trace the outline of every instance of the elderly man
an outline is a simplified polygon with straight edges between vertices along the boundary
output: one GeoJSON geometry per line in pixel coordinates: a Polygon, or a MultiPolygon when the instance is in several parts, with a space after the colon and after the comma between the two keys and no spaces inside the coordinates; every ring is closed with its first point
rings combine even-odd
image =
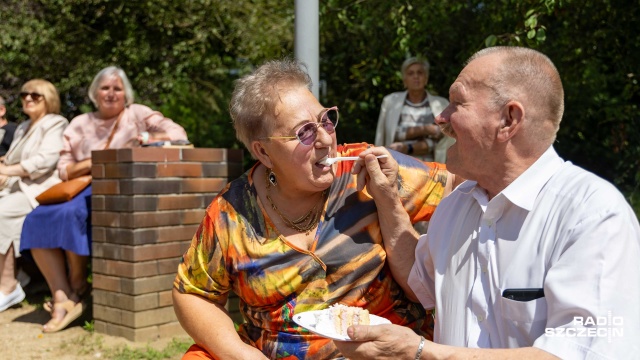
{"type": "MultiPolygon", "coordinates": [[[[450,104],[436,120],[444,132],[457,140],[448,151],[447,166],[450,171],[468,179],[441,203],[433,216],[428,234],[417,239],[405,213],[399,210],[393,162],[380,163],[367,153],[368,186],[380,210],[380,218],[389,263],[395,278],[407,293],[427,308],[435,308],[437,317],[433,343],[402,327],[393,325],[350,327],[349,336],[359,342],[335,342],[343,354],[350,359],[423,359],[456,358],[497,359],[509,358],[618,359],[636,358],[640,352],[637,340],[640,336],[640,229],[637,218],[619,191],[602,179],[560,158],[552,147],[563,112],[563,88],[557,69],[546,56],[534,50],[515,47],[496,47],[483,50],[473,55],[450,89],[450,104]]],[[[385,149],[369,149],[368,153],[381,154],[385,149]]]]}

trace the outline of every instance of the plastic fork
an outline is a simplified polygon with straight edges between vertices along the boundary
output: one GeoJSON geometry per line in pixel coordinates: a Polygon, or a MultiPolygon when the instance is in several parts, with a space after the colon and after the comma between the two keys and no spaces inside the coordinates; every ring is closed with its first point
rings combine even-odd
{"type": "MultiPolygon", "coordinates": [[[[340,161],[354,161],[360,159],[360,157],[336,157],[334,158],[327,158],[321,161],[320,164],[328,166],[340,161]]],[[[376,157],[377,158],[385,158],[388,156],[386,155],[381,155],[376,157]]]]}

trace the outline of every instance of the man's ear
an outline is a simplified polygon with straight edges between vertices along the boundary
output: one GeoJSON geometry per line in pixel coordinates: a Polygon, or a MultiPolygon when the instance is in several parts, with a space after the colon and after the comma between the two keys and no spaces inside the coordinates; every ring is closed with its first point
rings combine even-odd
{"type": "Polygon", "coordinates": [[[498,132],[498,141],[507,141],[515,135],[523,125],[525,113],[524,107],[520,102],[512,100],[507,103],[503,108],[501,115],[501,123],[498,132]]]}
{"type": "Polygon", "coordinates": [[[251,142],[251,148],[256,157],[261,163],[270,168],[272,168],[273,164],[267,151],[260,141],[255,140],[251,142]]]}

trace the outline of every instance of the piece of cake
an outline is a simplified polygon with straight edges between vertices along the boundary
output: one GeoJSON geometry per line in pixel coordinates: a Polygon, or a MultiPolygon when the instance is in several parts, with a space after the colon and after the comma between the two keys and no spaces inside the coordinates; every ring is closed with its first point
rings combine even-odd
{"type": "Polygon", "coordinates": [[[352,325],[370,325],[370,319],[368,310],[357,307],[346,306],[341,304],[335,304],[324,311],[316,318],[316,329],[319,331],[325,331],[331,329],[336,333],[342,335],[347,335],[347,328],[352,325]]]}

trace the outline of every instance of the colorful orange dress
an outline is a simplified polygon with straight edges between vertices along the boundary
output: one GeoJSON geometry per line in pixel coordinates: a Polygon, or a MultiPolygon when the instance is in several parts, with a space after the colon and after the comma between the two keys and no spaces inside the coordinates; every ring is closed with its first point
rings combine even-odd
{"type": "MultiPolygon", "coordinates": [[[[385,262],[386,254],[383,247],[376,206],[369,194],[356,191],[356,178],[350,172],[354,162],[340,162],[337,167],[336,178],[329,190],[328,200],[316,232],[314,244],[311,251],[296,248],[281,235],[266,214],[256,192],[252,177],[257,165],[239,178],[231,182],[211,203],[190,247],[183,256],[174,285],[182,293],[196,294],[215,301],[232,290],[240,297],[240,310],[245,320],[239,327],[239,334],[245,342],[259,348],[270,359],[329,359],[341,356],[332,341],[313,334],[291,321],[294,314],[307,311],[324,309],[335,303],[362,307],[395,323],[419,329],[424,321],[425,313],[420,304],[410,302],[393,278],[385,262]]],[[[448,173],[443,164],[423,163],[411,157],[392,152],[400,167],[398,179],[400,192],[405,208],[414,222],[429,219],[443,195],[448,173]]],[[[339,156],[355,156],[367,148],[366,143],[337,146],[339,156]]]]}

